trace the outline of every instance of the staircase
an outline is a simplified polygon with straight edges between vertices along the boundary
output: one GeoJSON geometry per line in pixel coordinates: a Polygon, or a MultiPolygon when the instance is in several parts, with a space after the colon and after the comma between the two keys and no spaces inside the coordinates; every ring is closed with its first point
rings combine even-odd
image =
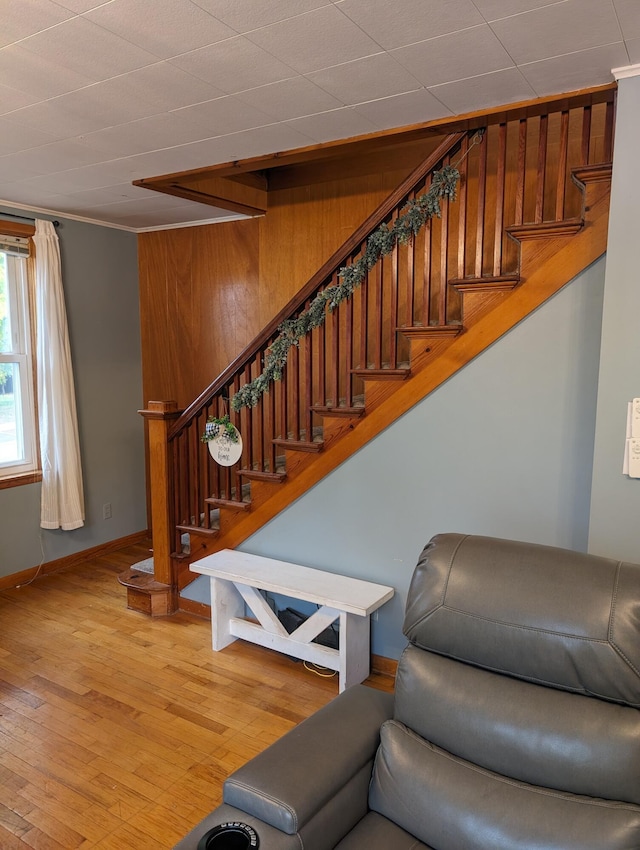
{"type": "Polygon", "coordinates": [[[611,90],[490,118],[445,136],[438,147],[333,255],[271,323],[184,412],[173,402],[150,402],[143,414],[148,421],[154,561],[154,575],[126,571],[119,580],[128,587],[128,607],[158,616],[179,608],[179,591],[194,578],[188,563],[221,548],[234,548],[550,297],[606,251],[615,93],[611,90]],[[300,316],[319,292],[339,281],[338,270],[357,261],[369,237],[383,222],[390,228],[409,202],[429,190],[435,172],[454,165],[460,174],[457,200],[442,202],[441,213],[405,245],[397,245],[370,270],[364,283],[291,351],[283,375],[253,407],[234,412],[228,403],[243,385],[260,376],[265,358],[284,320],[300,316]],[[207,418],[228,413],[243,437],[243,455],[234,467],[217,466],[200,440],[207,418]]]}

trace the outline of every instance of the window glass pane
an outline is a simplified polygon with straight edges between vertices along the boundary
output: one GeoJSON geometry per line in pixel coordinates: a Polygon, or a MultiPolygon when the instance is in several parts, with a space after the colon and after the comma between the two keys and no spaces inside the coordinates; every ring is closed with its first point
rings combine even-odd
{"type": "Polygon", "coordinates": [[[0,363],[0,464],[13,463],[24,460],[24,450],[22,436],[22,423],[19,380],[19,365],[15,363],[0,363]]]}
{"type": "Polygon", "coordinates": [[[9,294],[9,285],[7,271],[7,258],[4,253],[0,253],[0,352],[5,353],[13,350],[12,339],[11,320],[9,294]]]}

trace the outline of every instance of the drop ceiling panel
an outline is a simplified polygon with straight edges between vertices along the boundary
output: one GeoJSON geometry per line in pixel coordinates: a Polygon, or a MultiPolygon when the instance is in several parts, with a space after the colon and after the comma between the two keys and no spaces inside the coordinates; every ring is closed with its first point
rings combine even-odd
{"type": "Polygon", "coordinates": [[[492,29],[518,65],[620,41],[622,36],[619,24],[610,0],[564,0],[566,1],[492,22],[492,29]]]}
{"type": "Polygon", "coordinates": [[[392,51],[391,55],[425,86],[432,86],[458,79],[463,79],[515,66],[513,61],[487,24],[460,31],[392,51]]]}
{"type": "Polygon", "coordinates": [[[583,81],[590,81],[586,84],[594,86],[609,82],[611,74],[610,69],[627,65],[630,61],[624,43],[619,42],[589,50],[572,53],[536,63],[525,64],[521,68],[521,73],[539,95],[551,94],[557,90],[559,84],[563,90],[570,90],[583,85],[583,81]]]}
{"type": "Polygon", "coordinates": [[[239,36],[217,44],[184,54],[171,60],[171,64],[227,93],[232,93],[264,84],[289,78],[296,75],[292,68],[244,37],[239,36]]]}
{"type": "Polygon", "coordinates": [[[6,45],[25,38],[46,28],[53,27],[63,21],[73,17],[71,12],[52,0],[0,0],[0,19],[2,23],[0,30],[0,46],[6,45]]]}
{"type": "Polygon", "coordinates": [[[64,94],[91,84],[96,81],[93,76],[78,73],[42,55],[27,50],[20,44],[14,44],[0,50],[0,78],[4,84],[25,91],[39,100],[64,94]]]}
{"type": "Polygon", "coordinates": [[[421,89],[417,91],[390,98],[381,99],[358,105],[354,109],[370,121],[379,130],[387,129],[410,124],[412,116],[421,115],[420,121],[428,121],[447,116],[452,114],[448,107],[426,90],[421,89]]]}
{"type": "Polygon", "coordinates": [[[253,0],[195,0],[196,4],[240,33],[248,32],[315,9],[331,5],[331,0],[261,0],[257,2],[253,0]]]}
{"type": "Polygon", "coordinates": [[[388,50],[484,23],[484,20],[472,0],[399,0],[343,0],[337,7],[382,47],[388,50]]]}
{"type": "Polygon", "coordinates": [[[393,57],[387,53],[380,53],[307,74],[307,78],[344,103],[350,105],[417,90],[422,87],[416,78],[393,57]]]}
{"type": "Polygon", "coordinates": [[[235,31],[188,0],[113,0],[87,13],[86,18],[160,58],[169,58],[225,39],[236,35],[235,31]]]}
{"type": "Polygon", "coordinates": [[[304,77],[297,77],[249,90],[237,95],[237,99],[259,109],[273,119],[282,121],[330,110],[342,106],[343,102],[332,96],[304,77]]]}
{"type": "Polygon", "coordinates": [[[326,6],[308,13],[250,32],[246,37],[300,73],[306,73],[343,62],[382,52],[379,44],[363,32],[363,30],[344,15],[334,6],[326,6]]]}
{"type": "Polygon", "coordinates": [[[631,39],[640,38],[640,16],[638,13],[638,0],[613,0],[615,10],[625,39],[631,39]]]}
{"type": "Polygon", "coordinates": [[[305,117],[287,122],[292,128],[306,135],[309,140],[307,144],[311,141],[319,143],[331,141],[338,138],[345,138],[372,133],[377,129],[375,124],[362,114],[351,107],[345,107],[340,109],[305,117]]]}
{"type": "Polygon", "coordinates": [[[559,2],[566,2],[566,0],[474,0],[475,5],[479,11],[487,21],[491,21],[507,17],[547,6],[555,5],[559,2]]]}
{"type": "Polygon", "coordinates": [[[435,86],[430,90],[434,96],[449,108],[452,114],[461,113],[489,107],[495,93],[499,93],[499,103],[504,104],[530,99],[536,96],[536,92],[526,80],[518,69],[513,68],[463,80],[435,86]]]}

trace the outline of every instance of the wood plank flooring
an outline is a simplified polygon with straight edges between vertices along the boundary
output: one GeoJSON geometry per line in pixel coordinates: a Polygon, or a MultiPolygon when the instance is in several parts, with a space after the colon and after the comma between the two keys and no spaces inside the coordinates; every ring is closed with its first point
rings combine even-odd
{"type": "MultiPolygon", "coordinates": [[[[147,548],[139,544],[84,563],[66,571],[38,578],[30,585],[0,592],[0,849],[69,850],[92,848],[103,850],[168,850],[220,801],[222,781],[233,770],[338,694],[338,678],[322,679],[282,655],[239,641],[218,654],[210,649],[210,622],[185,613],[154,620],[126,609],[126,591],[116,580],[117,573],[149,555],[147,548]]],[[[372,676],[368,683],[387,690],[393,685],[388,677],[372,676]]]]}

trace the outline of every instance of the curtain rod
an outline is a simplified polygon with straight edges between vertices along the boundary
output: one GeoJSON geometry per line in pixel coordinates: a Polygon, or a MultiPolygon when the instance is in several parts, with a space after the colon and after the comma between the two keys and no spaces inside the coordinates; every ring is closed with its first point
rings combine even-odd
{"type": "MultiPolygon", "coordinates": [[[[35,223],[35,218],[31,217],[22,216],[10,213],[0,212],[0,219],[9,218],[27,221],[35,223]]],[[[54,227],[58,227],[61,223],[57,220],[53,220],[52,223],[54,227]]]]}

